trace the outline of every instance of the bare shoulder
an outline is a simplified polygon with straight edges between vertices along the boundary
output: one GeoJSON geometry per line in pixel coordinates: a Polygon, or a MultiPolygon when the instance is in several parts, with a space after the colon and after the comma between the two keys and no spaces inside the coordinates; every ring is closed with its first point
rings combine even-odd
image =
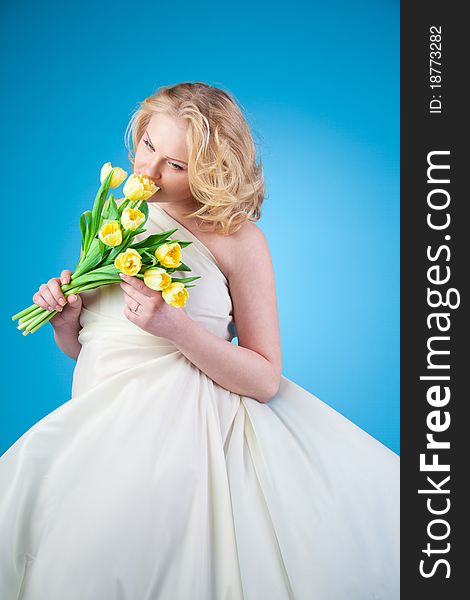
{"type": "Polygon", "coordinates": [[[244,264],[253,269],[254,261],[261,269],[266,268],[271,261],[271,257],[267,239],[260,227],[255,223],[251,221],[246,221],[236,232],[228,236],[225,236],[226,240],[224,244],[224,265],[229,276],[234,274],[234,267],[237,266],[236,271],[240,273],[240,266],[244,264]]]}
{"type": "Polygon", "coordinates": [[[227,236],[233,248],[241,249],[242,252],[244,247],[252,250],[256,248],[262,249],[267,247],[267,240],[261,228],[254,222],[250,221],[246,221],[236,232],[229,236],[227,236]]]}

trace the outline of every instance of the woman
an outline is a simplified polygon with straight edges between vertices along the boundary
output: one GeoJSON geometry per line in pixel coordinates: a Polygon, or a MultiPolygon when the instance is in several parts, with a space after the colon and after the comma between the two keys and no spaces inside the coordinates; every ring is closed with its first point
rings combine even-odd
{"type": "MultiPolygon", "coordinates": [[[[190,292],[184,311],[168,304],[137,277],[123,277],[123,283],[84,292],[51,319],[58,345],[76,360],[71,399],[33,426],[0,458],[0,598],[13,599],[225,599],[365,600],[399,598],[399,457],[335,410],[282,375],[279,329],[273,268],[266,239],[256,224],[264,194],[264,181],[249,128],[235,100],[226,92],[202,83],[185,83],[162,88],[144,101],[129,123],[136,157],[130,156],[134,172],[148,175],[160,189],[148,200],[149,215],[144,236],[178,227],[177,239],[193,242],[185,248],[185,260],[200,278],[190,292]]],[[[64,297],[54,277],[32,297],[39,306],[55,308],[64,297]]],[[[69,281],[70,270],[60,275],[69,281]]]]}

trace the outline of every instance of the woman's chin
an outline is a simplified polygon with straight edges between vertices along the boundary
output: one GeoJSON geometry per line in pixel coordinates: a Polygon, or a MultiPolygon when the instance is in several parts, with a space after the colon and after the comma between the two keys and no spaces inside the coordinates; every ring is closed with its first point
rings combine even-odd
{"type": "Polygon", "coordinates": [[[162,190],[160,187],[148,200],[148,201],[153,202],[157,202],[160,198],[162,194],[162,190]]]}

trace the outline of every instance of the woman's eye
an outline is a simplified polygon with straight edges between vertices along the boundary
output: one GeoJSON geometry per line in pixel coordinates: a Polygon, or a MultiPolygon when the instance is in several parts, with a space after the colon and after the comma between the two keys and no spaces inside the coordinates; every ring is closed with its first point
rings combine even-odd
{"type": "MultiPolygon", "coordinates": [[[[175,170],[183,170],[183,168],[179,165],[170,161],[167,162],[175,168],[175,170]]],[[[153,150],[153,148],[150,144],[148,140],[144,138],[142,138],[143,141],[149,149],[153,150]]]]}

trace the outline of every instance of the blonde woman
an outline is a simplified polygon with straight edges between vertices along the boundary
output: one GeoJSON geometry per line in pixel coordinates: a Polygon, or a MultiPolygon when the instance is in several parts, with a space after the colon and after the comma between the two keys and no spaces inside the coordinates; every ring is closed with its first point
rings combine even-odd
{"type": "MultiPolygon", "coordinates": [[[[71,399],[33,426],[0,458],[0,599],[5,600],[247,600],[348,600],[399,598],[399,456],[315,396],[283,376],[273,265],[265,236],[257,225],[264,196],[264,180],[249,127],[235,98],[224,90],[199,82],[163,87],[140,104],[127,129],[133,171],[150,177],[159,189],[150,199],[145,236],[177,227],[178,239],[193,242],[185,248],[185,260],[200,278],[190,292],[183,309],[173,307],[136,277],[123,277],[122,283],[86,292],[62,308],[59,278],[53,278],[33,296],[37,305],[60,309],[52,320],[56,341],[65,353],[76,359],[71,399]]],[[[68,281],[70,270],[60,275],[68,281]]]]}

